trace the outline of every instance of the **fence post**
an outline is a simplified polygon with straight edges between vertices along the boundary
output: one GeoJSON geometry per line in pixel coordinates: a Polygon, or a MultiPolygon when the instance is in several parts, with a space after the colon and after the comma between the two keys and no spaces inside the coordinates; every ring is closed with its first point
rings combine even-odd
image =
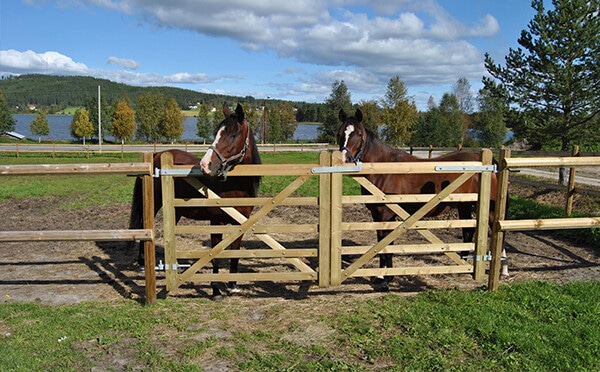
{"type": "MultiPolygon", "coordinates": [[[[145,284],[146,304],[155,304],[157,295],[156,293],[155,252],[155,242],[153,238],[152,240],[142,242],[144,243],[145,284]]],[[[143,229],[154,229],[154,188],[152,175],[142,175],[143,195],[143,229]]],[[[145,152],[143,155],[143,162],[148,163],[152,163],[153,159],[152,153],[145,152]]]]}
{"type": "MultiPolygon", "coordinates": [[[[331,260],[331,247],[332,243],[331,234],[331,201],[332,197],[331,182],[331,173],[324,173],[319,176],[319,247],[318,252],[319,270],[318,275],[319,287],[326,287],[330,286],[331,268],[330,264],[331,260]]],[[[331,159],[329,151],[322,151],[320,154],[320,159],[319,163],[321,167],[331,166],[331,159]]]]}
{"type": "Polygon", "coordinates": [[[431,145],[429,145],[429,149],[428,158],[432,159],[430,158],[432,158],[433,146],[431,145]]]}
{"type": "Polygon", "coordinates": [[[499,165],[499,169],[497,174],[498,180],[497,190],[494,215],[495,220],[492,228],[491,247],[492,260],[490,264],[488,283],[488,289],[491,291],[498,291],[501,264],[501,256],[504,239],[504,232],[500,230],[500,226],[499,221],[503,221],[506,216],[506,212],[508,193],[509,169],[506,167],[505,158],[510,158],[510,149],[504,148],[500,150],[499,165]]]}
{"type": "MultiPolygon", "coordinates": [[[[475,253],[473,278],[476,280],[483,280],[485,277],[485,269],[486,263],[483,258],[487,251],[489,224],[490,195],[491,193],[491,172],[481,172],[479,179],[479,191],[477,207],[477,226],[475,244],[475,253]]],[[[492,152],[488,149],[484,149],[481,154],[482,165],[492,165],[492,152]]]]}
{"type": "MultiPolygon", "coordinates": [[[[572,213],[573,200],[575,192],[575,186],[576,168],[571,166],[569,173],[568,185],[567,192],[567,197],[565,211],[565,215],[569,217],[572,213]]],[[[575,145],[572,151],[572,156],[574,157],[579,156],[579,146],[575,145]]]]}
{"type": "MultiPolygon", "coordinates": [[[[175,209],[173,202],[175,195],[174,179],[172,175],[163,175],[161,178],[161,184],[163,212],[163,229],[164,245],[165,267],[167,292],[178,288],[177,277],[177,269],[175,266],[177,262],[175,250],[175,223],[176,225],[175,209]]],[[[173,163],[173,155],[169,152],[164,152],[161,156],[161,169],[165,170],[172,169],[173,163]]]]}
{"type": "MultiPolygon", "coordinates": [[[[342,281],[341,275],[342,259],[342,250],[341,252],[342,236],[341,226],[342,220],[342,189],[343,178],[342,173],[335,173],[331,173],[331,211],[331,231],[330,235],[331,243],[331,266],[331,280],[330,284],[334,286],[340,285],[342,281]]],[[[342,165],[342,155],[340,151],[334,151],[332,154],[332,166],[342,165]]]]}

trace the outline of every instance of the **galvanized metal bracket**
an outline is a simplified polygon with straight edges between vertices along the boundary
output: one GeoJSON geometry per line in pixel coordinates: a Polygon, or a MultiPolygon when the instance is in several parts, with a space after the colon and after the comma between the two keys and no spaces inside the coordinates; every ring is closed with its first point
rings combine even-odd
{"type": "Polygon", "coordinates": [[[362,170],[362,164],[361,162],[357,162],[354,166],[341,166],[319,167],[315,167],[311,169],[311,173],[316,174],[335,173],[339,173],[358,172],[362,170]]]}
{"type": "MultiPolygon", "coordinates": [[[[160,271],[165,271],[169,270],[169,265],[163,264],[162,260],[159,260],[159,262],[157,266],[155,266],[155,270],[160,271]]],[[[179,268],[186,268],[192,266],[189,264],[180,264],[176,263],[171,265],[171,270],[175,271],[179,268]]]]}
{"type": "Polygon", "coordinates": [[[449,166],[443,165],[435,166],[435,171],[446,172],[455,172],[453,171],[459,172],[464,171],[487,172],[492,172],[497,173],[497,166],[494,164],[491,165],[473,166],[449,166]]]}
{"type": "Polygon", "coordinates": [[[202,176],[205,174],[201,170],[192,168],[188,170],[186,169],[165,169],[155,168],[153,176],[155,178],[159,178],[162,176],[179,176],[183,177],[188,176],[202,176]]]}
{"type": "Polygon", "coordinates": [[[469,255],[461,256],[462,259],[475,259],[473,260],[477,262],[484,261],[491,261],[492,259],[492,257],[491,252],[488,252],[488,253],[482,256],[480,255],[469,255]]]}

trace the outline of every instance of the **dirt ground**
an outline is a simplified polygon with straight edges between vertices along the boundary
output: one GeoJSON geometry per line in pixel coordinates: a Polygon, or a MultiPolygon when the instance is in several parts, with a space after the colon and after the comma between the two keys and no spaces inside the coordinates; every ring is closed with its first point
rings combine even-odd
{"type": "MultiPolygon", "coordinates": [[[[135,262],[137,252],[130,248],[129,243],[111,242],[28,242],[24,243],[0,243],[0,301],[24,301],[51,304],[66,304],[92,300],[107,301],[129,298],[144,300],[144,275],[135,262]]],[[[509,256],[510,276],[503,283],[532,279],[540,279],[564,283],[576,280],[600,280],[600,251],[598,247],[582,246],[554,236],[549,232],[511,232],[506,234],[505,247],[509,256]]],[[[21,200],[0,202],[0,230],[120,229],[128,227],[129,204],[98,207],[84,211],[55,210],[56,200],[21,200]]],[[[334,299],[338,296],[377,296],[367,278],[348,279],[339,287],[319,288],[315,282],[241,282],[239,296],[248,299],[270,297],[286,299],[297,299],[309,296],[325,296],[334,299]]],[[[408,294],[431,288],[476,288],[487,284],[487,279],[482,282],[475,281],[468,275],[397,276],[389,288],[392,292],[408,294]]],[[[269,214],[266,223],[313,223],[316,218],[316,209],[301,207],[281,207],[269,214]]],[[[211,293],[209,283],[187,284],[167,294],[165,290],[164,272],[157,272],[158,297],[209,297],[211,293]]],[[[552,204],[564,205],[564,193],[511,183],[510,193],[552,204]]],[[[319,237],[300,234],[278,237],[289,249],[298,245],[316,247],[319,237]]],[[[343,236],[345,244],[364,244],[376,241],[374,232],[351,231],[343,236]]],[[[445,260],[437,256],[395,257],[395,265],[412,265],[425,262],[429,264],[445,260]]],[[[369,221],[370,217],[363,205],[344,209],[344,221],[369,221]]],[[[240,262],[240,271],[291,270],[285,264],[278,268],[265,268],[265,263],[259,260],[249,260],[240,262]]],[[[195,247],[208,244],[206,237],[181,236],[177,238],[179,247],[195,247]]],[[[577,195],[574,210],[597,209],[597,204],[588,197],[577,195]]],[[[459,241],[462,233],[458,229],[437,233],[445,241],[459,241]]],[[[158,225],[157,260],[162,254],[161,213],[156,220],[158,225]]],[[[243,244],[244,249],[257,249],[261,243],[250,237],[243,244]]],[[[308,261],[309,265],[316,268],[316,262],[308,261]]],[[[184,219],[183,224],[193,223],[184,219]]]]}

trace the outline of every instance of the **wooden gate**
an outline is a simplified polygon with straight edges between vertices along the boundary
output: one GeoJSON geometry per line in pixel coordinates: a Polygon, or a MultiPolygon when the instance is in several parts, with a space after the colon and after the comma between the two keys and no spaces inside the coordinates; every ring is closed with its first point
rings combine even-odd
{"type": "MultiPolygon", "coordinates": [[[[485,258],[487,251],[488,217],[492,156],[490,150],[484,150],[483,162],[444,162],[444,166],[459,167],[462,174],[438,195],[385,195],[361,176],[371,173],[425,173],[440,172],[434,163],[367,163],[360,172],[350,172],[341,162],[341,152],[321,152],[319,164],[295,164],[284,167],[280,165],[239,165],[227,177],[259,175],[264,176],[295,176],[294,180],[273,197],[223,199],[207,188],[196,178],[190,176],[201,174],[199,169],[189,166],[173,166],[171,153],[163,153],[161,160],[161,177],[163,196],[165,263],[167,290],[173,290],[186,282],[197,282],[318,280],[319,286],[339,285],[349,277],[364,276],[469,273],[479,280],[485,276],[485,258]],[[342,245],[344,230],[375,230],[382,227],[382,223],[356,223],[343,221],[343,205],[353,203],[386,203],[398,216],[399,222],[385,224],[385,228],[393,230],[385,239],[371,246],[359,246],[347,247],[342,245]],[[416,254],[431,253],[444,253],[453,261],[453,265],[430,267],[364,268],[365,264],[380,253],[416,254]],[[207,267],[213,259],[235,257],[242,259],[281,259],[292,271],[243,272],[234,274],[226,272],[215,274],[207,267]],[[240,225],[226,226],[197,225],[191,226],[179,226],[175,224],[175,207],[219,207],[240,225]],[[420,221],[427,212],[443,201],[478,202],[477,220],[420,221]],[[260,222],[262,218],[279,206],[318,206],[319,213],[314,223],[273,225],[260,222]],[[195,234],[223,233],[223,241],[216,246],[185,250],[177,249],[176,235],[195,234]],[[476,241],[472,243],[445,243],[428,229],[476,227],[476,241]],[[287,233],[315,234],[318,238],[318,247],[289,248],[274,236],[287,233]],[[174,198],[174,177],[183,177],[205,197],[188,200],[174,198]],[[352,175],[360,184],[372,192],[371,196],[342,196],[342,178],[344,174],[352,175]],[[224,250],[242,234],[254,236],[264,243],[265,249],[224,250]],[[428,244],[406,245],[393,245],[394,240],[405,232],[414,228],[428,240],[428,244]],[[319,177],[319,197],[296,197],[292,194],[311,177],[319,177]],[[451,194],[454,190],[476,173],[481,173],[479,194],[451,194]],[[413,215],[409,215],[396,203],[416,201],[425,203],[423,207],[413,215]],[[240,205],[255,205],[254,213],[247,219],[233,208],[240,205]],[[473,251],[474,264],[468,263],[458,255],[457,251],[473,251]],[[360,254],[349,267],[342,268],[343,256],[360,254]],[[311,267],[306,261],[311,258],[317,261],[317,267],[311,267]],[[179,264],[184,260],[191,260],[189,267],[179,264]]],[[[457,173],[456,169],[442,172],[457,173]]]]}

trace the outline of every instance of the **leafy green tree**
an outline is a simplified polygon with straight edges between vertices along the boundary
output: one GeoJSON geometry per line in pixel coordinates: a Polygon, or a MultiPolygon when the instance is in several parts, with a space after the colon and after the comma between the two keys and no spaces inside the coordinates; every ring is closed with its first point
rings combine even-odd
{"type": "Polygon", "coordinates": [[[30,129],[31,133],[38,136],[38,142],[41,142],[41,135],[48,135],[50,132],[49,124],[44,110],[38,110],[35,118],[30,124],[30,129]]]}
{"type": "Polygon", "coordinates": [[[183,124],[185,120],[185,116],[183,115],[179,106],[175,99],[171,98],[166,101],[163,115],[159,123],[159,127],[160,135],[168,141],[173,142],[181,138],[184,130],[183,124]]]}
{"type": "Polygon", "coordinates": [[[95,130],[93,124],[89,119],[89,115],[86,109],[82,108],[76,111],[73,117],[70,127],[71,134],[74,138],[83,140],[83,145],[85,145],[85,141],[86,137],[93,137],[95,130]]]}
{"type": "Polygon", "coordinates": [[[254,106],[249,103],[245,102],[247,103],[242,103],[242,107],[244,112],[245,121],[246,120],[252,129],[254,134],[257,134],[258,129],[259,125],[259,113],[254,107],[254,106]]]}
{"type": "Polygon", "coordinates": [[[8,105],[5,99],[2,91],[0,91],[0,133],[14,131],[14,129],[16,122],[11,113],[8,105]]]}
{"type": "Polygon", "coordinates": [[[213,121],[215,129],[225,118],[225,117],[222,106],[216,109],[213,114],[213,121]]]}
{"type": "Polygon", "coordinates": [[[203,140],[206,144],[206,140],[210,138],[214,130],[214,125],[211,120],[207,106],[202,103],[198,105],[197,124],[197,131],[196,135],[203,140]]]}
{"type": "Polygon", "coordinates": [[[536,13],[528,25],[528,30],[523,30],[518,40],[519,47],[515,49],[510,48],[505,60],[505,66],[496,65],[488,53],[485,57],[485,65],[492,78],[484,79],[485,87],[494,92],[492,84],[498,81],[502,92],[506,92],[505,98],[526,116],[526,128],[513,128],[516,137],[536,141],[548,148],[557,147],[564,151],[568,150],[574,139],[581,133],[586,133],[598,140],[600,136],[599,131],[593,126],[600,110],[600,19],[599,14],[600,4],[599,0],[552,0],[553,10],[546,11],[543,0],[533,0],[531,4],[536,13]],[[534,139],[524,136],[535,135],[534,139]]]}
{"type": "Polygon", "coordinates": [[[325,118],[322,124],[319,126],[318,131],[317,141],[327,143],[336,143],[336,138],[335,137],[337,130],[340,125],[338,116],[340,109],[344,109],[348,113],[352,112],[351,94],[348,92],[348,88],[343,80],[341,81],[335,81],[332,85],[332,92],[328,99],[325,101],[326,111],[325,118]]]}
{"type": "Polygon", "coordinates": [[[428,101],[428,110],[424,113],[420,114],[415,125],[413,136],[411,138],[411,145],[416,146],[442,146],[443,138],[440,130],[441,122],[441,118],[439,109],[433,97],[431,95],[428,101]]]}
{"type": "Polygon", "coordinates": [[[134,137],[136,126],[135,115],[135,111],[132,109],[128,100],[125,99],[117,101],[112,117],[112,134],[124,144],[124,141],[132,139],[134,137]]]}
{"type": "Polygon", "coordinates": [[[440,118],[440,124],[436,131],[440,131],[441,139],[440,146],[453,147],[462,144],[464,133],[462,115],[459,105],[459,103],[455,95],[451,93],[445,93],[442,98],[438,107],[440,118]]]}
{"type": "MultiPolygon", "coordinates": [[[[104,137],[111,133],[113,108],[107,102],[105,95],[101,95],[100,104],[101,126],[102,132],[102,136],[104,137]]],[[[88,99],[85,103],[83,107],[88,111],[89,118],[92,123],[94,127],[94,132],[93,137],[98,135],[98,96],[93,96],[92,98],[88,99]]]]}
{"type": "Polygon", "coordinates": [[[413,132],[412,128],[416,123],[418,116],[418,111],[413,99],[412,102],[407,95],[407,89],[398,75],[397,75],[390,79],[385,96],[381,102],[383,107],[381,121],[384,125],[382,132],[383,139],[391,145],[400,146],[409,142],[413,132]]]}
{"type": "Polygon", "coordinates": [[[480,145],[484,147],[499,148],[503,143],[507,133],[507,129],[505,123],[505,116],[508,112],[508,104],[504,99],[494,95],[487,88],[482,88],[479,92],[478,98],[479,104],[479,112],[475,114],[472,128],[480,145]]]}
{"type": "Polygon", "coordinates": [[[269,126],[268,141],[274,143],[293,139],[292,138],[297,126],[296,118],[294,108],[290,102],[279,102],[269,110],[269,126]]]}
{"type": "Polygon", "coordinates": [[[364,100],[358,103],[358,106],[363,114],[363,125],[374,133],[378,134],[379,122],[380,124],[381,109],[377,101],[373,100],[368,101],[364,100]]]}
{"type": "Polygon", "coordinates": [[[165,101],[162,93],[158,92],[156,93],[146,93],[139,96],[137,100],[136,120],[138,125],[137,130],[137,137],[145,140],[146,141],[156,142],[160,139],[159,126],[160,123],[164,114],[165,101]]]}

